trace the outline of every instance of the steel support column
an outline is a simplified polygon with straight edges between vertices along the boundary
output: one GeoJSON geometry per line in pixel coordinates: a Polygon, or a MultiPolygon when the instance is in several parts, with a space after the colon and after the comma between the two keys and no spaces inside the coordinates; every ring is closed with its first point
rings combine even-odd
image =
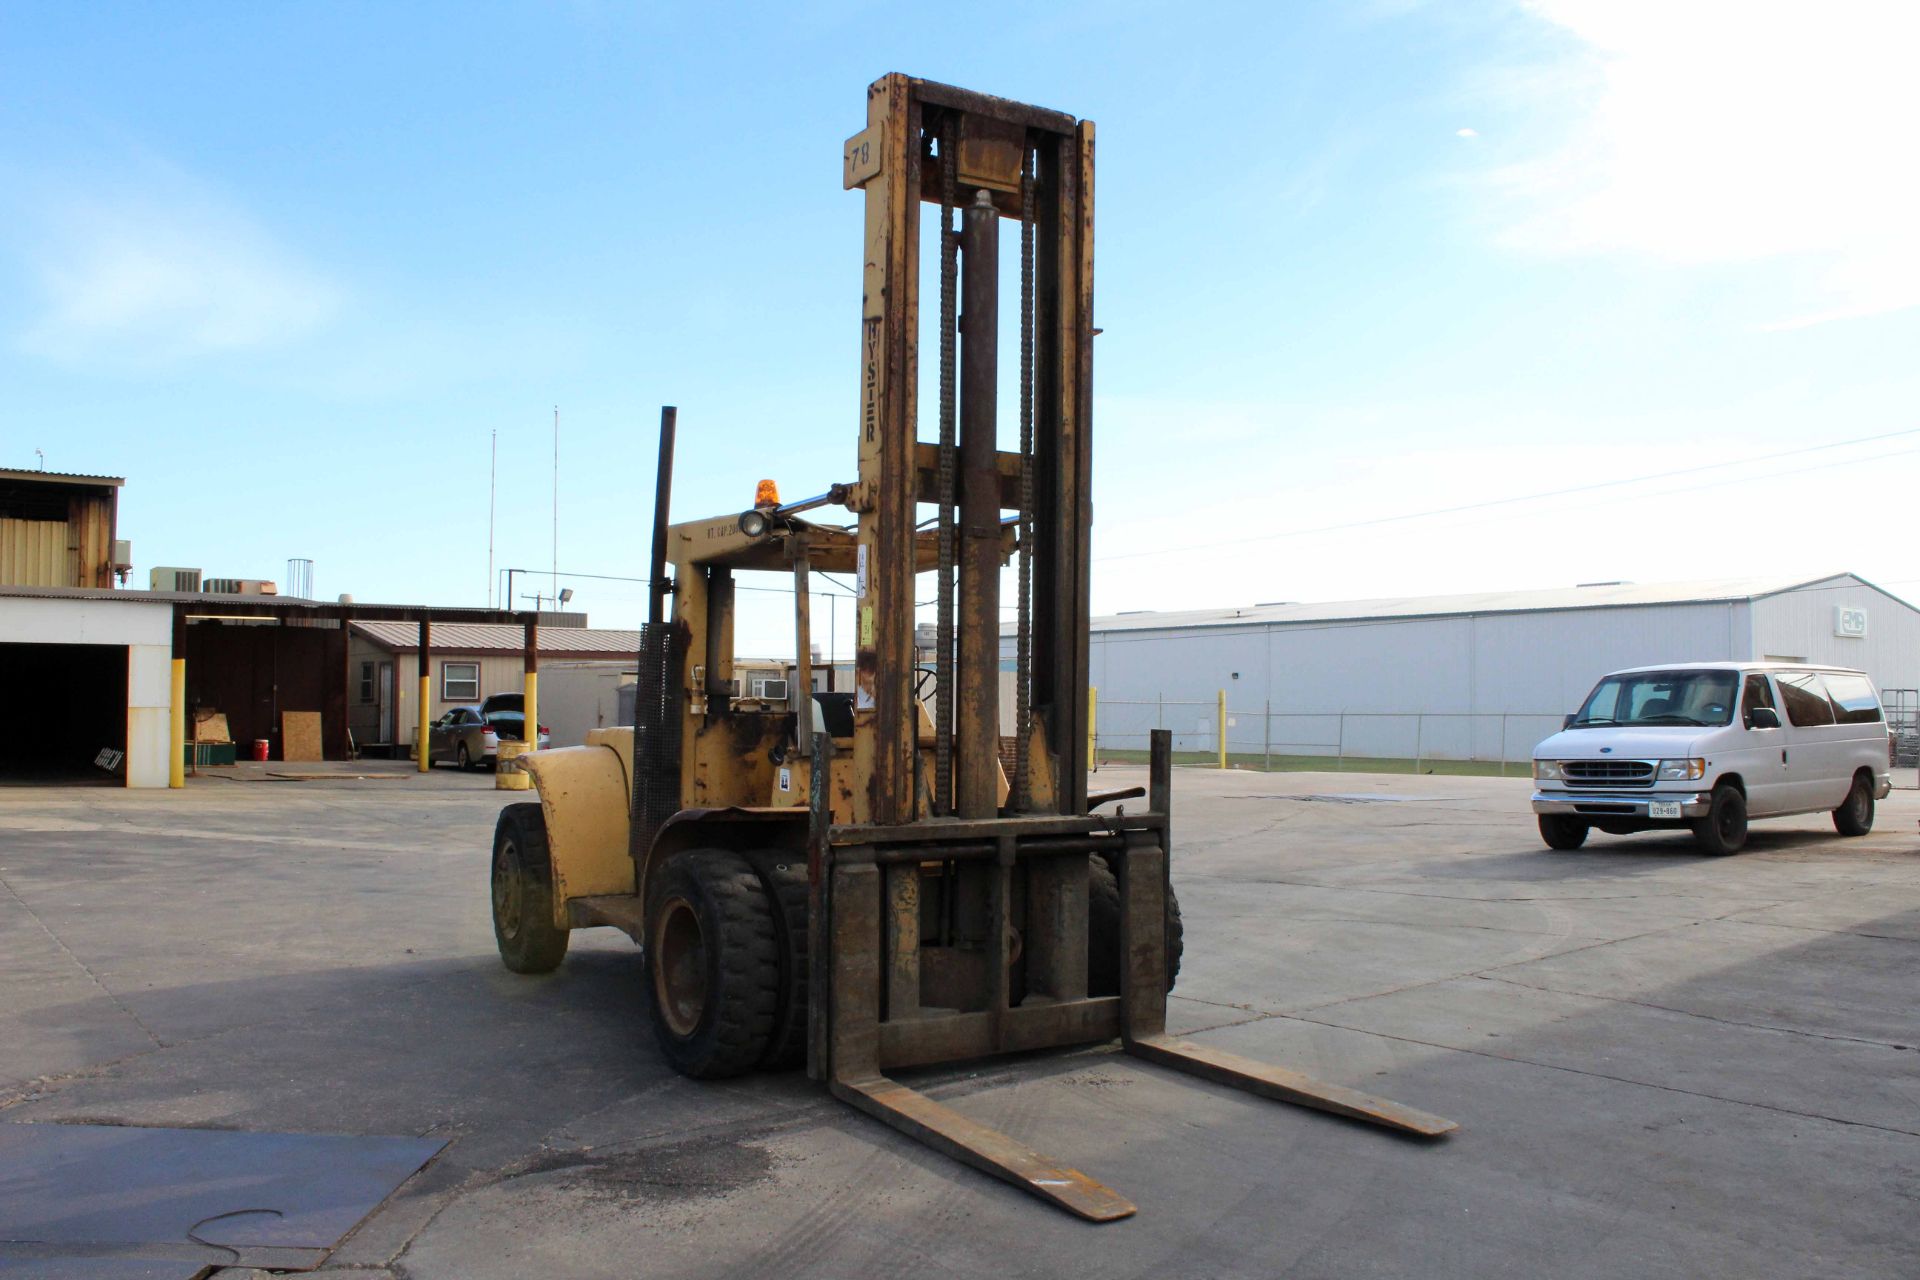
{"type": "Polygon", "coordinates": [[[430,714],[431,680],[430,667],[431,623],[423,618],[418,624],[418,666],[417,671],[418,701],[415,745],[418,771],[424,774],[431,769],[430,746],[430,714]]]}

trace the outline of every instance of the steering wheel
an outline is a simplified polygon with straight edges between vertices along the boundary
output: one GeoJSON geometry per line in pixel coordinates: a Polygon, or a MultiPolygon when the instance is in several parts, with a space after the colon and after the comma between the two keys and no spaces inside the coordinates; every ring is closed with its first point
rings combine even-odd
{"type": "Polygon", "coordinates": [[[937,669],[929,667],[917,667],[916,671],[914,691],[914,695],[917,700],[926,701],[931,691],[937,688],[938,680],[938,674],[937,669]]]}

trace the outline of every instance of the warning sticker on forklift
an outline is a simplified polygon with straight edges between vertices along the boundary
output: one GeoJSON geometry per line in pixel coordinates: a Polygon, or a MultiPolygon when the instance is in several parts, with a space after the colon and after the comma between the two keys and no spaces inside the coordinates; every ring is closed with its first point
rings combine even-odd
{"type": "Polygon", "coordinates": [[[857,599],[865,600],[868,590],[868,546],[864,543],[857,545],[856,566],[856,591],[857,599]]]}
{"type": "Polygon", "coordinates": [[[778,789],[783,792],[788,792],[792,791],[791,768],[783,767],[778,770],[778,789]]]}

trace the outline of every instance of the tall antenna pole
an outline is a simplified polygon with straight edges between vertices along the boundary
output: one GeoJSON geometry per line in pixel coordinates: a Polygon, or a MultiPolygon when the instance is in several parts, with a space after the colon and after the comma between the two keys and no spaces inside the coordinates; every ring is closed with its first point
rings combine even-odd
{"type": "Polygon", "coordinates": [[[491,431],[490,458],[489,499],[488,578],[488,607],[492,608],[494,604],[495,580],[495,520],[497,469],[497,428],[491,431]]]}
{"type": "Polygon", "coordinates": [[[553,413],[553,487],[552,544],[552,583],[554,599],[558,599],[557,564],[558,485],[559,429],[559,412],[556,404],[553,413]]]}

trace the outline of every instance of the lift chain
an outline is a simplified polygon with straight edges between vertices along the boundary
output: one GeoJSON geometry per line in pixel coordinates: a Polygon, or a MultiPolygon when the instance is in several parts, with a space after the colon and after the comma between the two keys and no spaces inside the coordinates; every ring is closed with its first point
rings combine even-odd
{"type": "Polygon", "coordinates": [[[1013,809],[1024,812],[1031,808],[1031,605],[1033,518],[1033,494],[1035,319],[1035,152],[1028,147],[1022,159],[1021,243],[1020,485],[1017,606],[1015,764],[1013,809]]]}
{"type": "Polygon", "coordinates": [[[936,500],[938,516],[935,767],[933,808],[942,816],[952,811],[952,754],[954,682],[954,571],[956,563],[955,525],[957,276],[959,237],[952,224],[956,189],[957,142],[949,125],[938,138],[941,173],[940,246],[941,255],[939,408],[936,500]]]}

